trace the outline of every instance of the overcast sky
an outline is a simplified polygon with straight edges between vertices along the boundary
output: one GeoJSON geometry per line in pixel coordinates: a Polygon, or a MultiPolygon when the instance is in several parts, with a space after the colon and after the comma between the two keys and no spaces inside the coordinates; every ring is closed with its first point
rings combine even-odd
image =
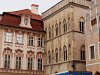
{"type": "Polygon", "coordinates": [[[13,11],[24,9],[31,9],[31,4],[38,4],[39,6],[39,13],[41,13],[48,9],[55,4],[61,0],[0,0],[0,14],[2,14],[2,12],[13,11]]]}

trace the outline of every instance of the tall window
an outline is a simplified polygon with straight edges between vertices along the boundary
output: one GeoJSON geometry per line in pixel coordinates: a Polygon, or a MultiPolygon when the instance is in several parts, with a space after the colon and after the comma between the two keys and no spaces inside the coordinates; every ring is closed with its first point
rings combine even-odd
{"type": "Polygon", "coordinates": [[[67,24],[65,18],[63,21],[63,27],[64,33],[67,32],[67,24]]]}
{"type": "Polygon", "coordinates": [[[59,36],[61,33],[61,21],[59,24],[59,36]]]}
{"type": "Polygon", "coordinates": [[[51,28],[49,28],[49,39],[51,39],[51,28]]]}
{"type": "Polygon", "coordinates": [[[40,70],[41,72],[42,68],[42,59],[38,59],[38,70],[40,70]]]}
{"type": "Polygon", "coordinates": [[[29,46],[33,46],[34,42],[33,44],[33,36],[29,36],[28,44],[29,46]]]}
{"type": "Polygon", "coordinates": [[[55,28],[56,26],[56,36],[58,36],[58,24],[56,24],[55,28]]]}
{"type": "Polygon", "coordinates": [[[80,53],[81,59],[81,60],[85,60],[85,47],[81,47],[80,53]]]}
{"type": "Polygon", "coordinates": [[[61,59],[61,48],[59,48],[59,62],[61,59]]]}
{"type": "Polygon", "coordinates": [[[95,59],[95,52],[94,49],[95,51],[94,45],[91,45],[90,48],[90,59],[95,59]]]}
{"type": "Polygon", "coordinates": [[[67,49],[65,45],[63,49],[64,53],[64,61],[67,60],[67,49]]]}
{"type": "Polygon", "coordinates": [[[22,44],[23,44],[23,35],[21,34],[17,34],[17,41],[16,39],[17,42],[15,43],[22,44]]]}
{"type": "Polygon", "coordinates": [[[99,41],[99,44],[98,55],[100,59],[100,43],[99,41]]]}
{"type": "Polygon", "coordinates": [[[54,36],[54,27],[52,25],[52,39],[54,36]]]}
{"type": "Polygon", "coordinates": [[[40,37],[38,39],[38,46],[43,47],[43,39],[44,38],[40,37]]]}
{"type": "Polygon", "coordinates": [[[16,69],[21,69],[21,57],[16,57],[16,69]]]}
{"type": "Polygon", "coordinates": [[[10,32],[6,32],[5,35],[5,41],[8,42],[12,42],[12,33],[10,32]]]}
{"type": "Polygon", "coordinates": [[[81,18],[79,23],[80,31],[83,32],[84,32],[84,20],[85,19],[81,18]]]}
{"type": "Polygon", "coordinates": [[[49,50],[48,53],[49,63],[51,63],[51,54],[49,50]]]}
{"type": "Polygon", "coordinates": [[[28,58],[28,70],[32,70],[33,62],[33,58],[28,58]]]}
{"type": "Polygon", "coordinates": [[[57,47],[55,51],[56,57],[56,62],[58,62],[58,51],[57,47]]]}
{"type": "Polygon", "coordinates": [[[4,68],[10,68],[10,62],[11,56],[9,55],[5,55],[4,60],[4,68]]]}

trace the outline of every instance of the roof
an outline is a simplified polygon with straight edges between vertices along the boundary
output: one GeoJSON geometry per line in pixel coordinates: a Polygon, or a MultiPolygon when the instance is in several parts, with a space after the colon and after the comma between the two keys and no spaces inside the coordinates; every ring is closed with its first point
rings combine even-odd
{"type": "Polygon", "coordinates": [[[2,20],[0,21],[0,25],[9,26],[18,28],[31,29],[37,31],[44,31],[43,28],[43,24],[42,17],[39,15],[38,15],[31,13],[32,12],[28,9],[23,9],[25,10],[21,10],[12,12],[4,12],[2,15],[2,20]],[[31,17],[31,19],[30,23],[32,27],[33,28],[27,28],[20,26],[19,26],[21,22],[21,14],[28,15],[32,16],[31,17]]]}
{"type": "Polygon", "coordinates": [[[30,15],[32,19],[41,20],[42,20],[42,17],[39,15],[32,13],[31,10],[27,9],[22,9],[24,10],[20,10],[11,12],[3,12],[6,13],[14,15],[21,16],[21,14],[23,14],[30,15]]]}

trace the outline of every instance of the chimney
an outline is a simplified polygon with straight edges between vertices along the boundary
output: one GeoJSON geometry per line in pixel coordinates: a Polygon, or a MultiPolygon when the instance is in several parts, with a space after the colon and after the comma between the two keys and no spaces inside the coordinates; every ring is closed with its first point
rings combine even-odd
{"type": "Polygon", "coordinates": [[[33,4],[31,6],[31,12],[34,14],[38,14],[38,9],[39,5],[33,4]]]}

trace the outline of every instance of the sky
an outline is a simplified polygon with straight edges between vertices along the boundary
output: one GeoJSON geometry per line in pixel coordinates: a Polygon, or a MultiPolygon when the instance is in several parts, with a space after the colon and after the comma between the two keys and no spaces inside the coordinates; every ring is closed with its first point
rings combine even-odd
{"type": "Polygon", "coordinates": [[[39,5],[39,14],[43,13],[45,11],[51,7],[55,4],[59,2],[61,0],[0,0],[0,14],[2,14],[4,12],[14,11],[24,9],[31,9],[31,4],[35,4],[39,5]]]}

